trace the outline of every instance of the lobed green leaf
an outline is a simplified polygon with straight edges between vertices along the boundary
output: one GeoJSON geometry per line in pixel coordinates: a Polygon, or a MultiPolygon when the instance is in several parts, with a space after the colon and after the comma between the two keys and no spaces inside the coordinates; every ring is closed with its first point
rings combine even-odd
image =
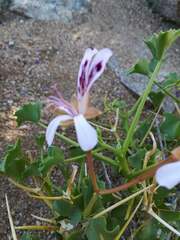
{"type": "Polygon", "coordinates": [[[27,121],[31,122],[36,123],[40,120],[41,114],[41,104],[38,102],[34,103],[29,103],[24,105],[18,110],[17,110],[15,114],[17,123],[19,127],[22,123],[23,123],[27,121]]]}
{"type": "Polygon", "coordinates": [[[166,51],[174,42],[179,36],[180,38],[180,29],[176,30],[172,29],[170,30],[165,32],[161,32],[157,34],[155,34],[151,37],[146,40],[145,39],[145,44],[147,45],[150,50],[152,54],[155,59],[159,60],[161,59],[163,55],[166,51]]]}
{"type": "Polygon", "coordinates": [[[177,116],[173,114],[169,113],[165,113],[165,119],[163,123],[161,124],[160,129],[161,133],[163,134],[166,139],[166,140],[170,141],[175,139],[179,139],[180,137],[180,118],[177,116]]]}
{"type": "Polygon", "coordinates": [[[92,219],[90,220],[88,225],[86,234],[88,238],[88,240],[97,240],[108,239],[106,240],[114,239],[114,237],[118,234],[119,228],[119,226],[118,226],[112,230],[107,230],[107,226],[106,219],[105,217],[101,217],[97,219],[92,219]]]}
{"type": "Polygon", "coordinates": [[[22,152],[21,148],[21,144],[20,140],[18,140],[15,145],[12,146],[8,151],[6,157],[5,155],[4,164],[4,170],[7,176],[14,178],[19,181],[20,180],[23,178],[23,174],[25,169],[25,164],[26,160],[25,157],[22,152]]]}

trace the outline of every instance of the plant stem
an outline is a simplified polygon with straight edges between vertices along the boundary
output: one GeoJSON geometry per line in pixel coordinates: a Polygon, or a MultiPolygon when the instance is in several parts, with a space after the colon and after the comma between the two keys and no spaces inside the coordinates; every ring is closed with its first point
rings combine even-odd
{"type": "MultiPolygon", "coordinates": [[[[98,159],[104,161],[104,162],[109,164],[115,167],[118,167],[118,163],[110,158],[102,155],[103,154],[99,154],[95,152],[97,151],[96,150],[92,151],[92,155],[98,159]]],[[[76,142],[67,137],[62,134],[56,133],[56,135],[66,143],[76,147],[79,147],[79,144],[76,142]]],[[[44,123],[40,122],[38,123],[39,125],[40,126],[44,128],[48,128],[47,127],[44,123]]]]}
{"type": "Polygon", "coordinates": [[[109,150],[109,151],[114,153],[117,154],[117,152],[116,148],[112,147],[112,146],[102,141],[100,141],[99,144],[100,146],[107,150],[109,150]]]}
{"type": "Polygon", "coordinates": [[[116,208],[132,199],[141,194],[145,191],[146,191],[152,187],[153,185],[154,184],[150,185],[145,188],[140,190],[141,191],[135,192],[135,193],[120,201],[112,205],[99,213],[94,216],[93,219],[95,219],[102,216],[116,208]]]}
{"type": "Polygon", "coordinates": [[[128,176],[130,172],[130,171],[127,160],[123,154],[120,148],[120,152],[117,154],[119,162],[121,166],[122,171],[125,176],[128,176]]]}
{"type": "Polygon", "coordinates": [[[178,236],[180,237],[180,232],[178,231],[173,227],[157,215],[152,209],[151,207],[148,211],[148,213],[163,225],[178,236]]]}
{"type": "Polygon", "coordinates": [[[103,195],[108,194],[114,193],[117,192],[128,189],[129,188],[141,182],[142,182],[147,179],[154,176],[158,168],[165,164],[178,161],[180,161],[175,158],[171,157],[169,159],[164,161],[165,160],[160,161],[160,163],[135,178],[126,183],[110,189],[104,189],[99,191],[99,194],[103,195]]]}
{"type": "Polygon", "coordinates": [[[140,96],[132,107],[128,112],[128,116],[130,117],[133,112],[135,112],[136,109],[137,111],[137,108],[141,100],[142,96],[140,96]]]}
{"type": "Polygon", "coordinates": [[[14,228],[17,230],[40,230],[45,231],[43,230],[49,231],[54,231],[52,232],[57,231],[59,230],[59,227],[53,226],[46,226],[40,225],[42,226],[32,225],[28,225],[26,226],[19,226],[14,228]]]}
{"type": "Polygon", "coordinates": [[[96,179],[96,173],[95,175],[93,160],[91,151],[88,151],[86,155],[87,156],[86,159],[87,164],[88,168],[88,172],[91,179],[94,191],[94,192],[98,193],[99,191],[99,190],[96,179]]]}
{"type": "Polygon", "coordinates": [[[141,199],[136,207],[129,218],[121,229],[119,233],[116,237],[115,240],[119,240],[127,228],[129,224],[135,215],[140,206],[142,202],[143,198],[141,198],[141,199]]]}
{"type": "Polygon", "coordinates": [[[84,215],[83,213],[84,218],[88,217],[91,213],[93,207],[97,199],[97,195],[98,194],[94,193],[87,206],[84,211],[84,215]]]}
{"type": "Polygon", "coordinates": [[[124,142],[123,147],[123,157],[122,159],[123,163],[123,167],[126,174],[127,174],[130,172],[127,161],[125,157],[128,150],[130,144],[131,144],[133,136],[139,120],[144,106],[147,98],[150,92],[154,82],[155,81],[157,76],[160,69],[161,64],[162,62],[162,58],[157,64],[153,73],[152,74],[148,84],[145,91],[144,92],[141,98],[141,100],[137,108],[136,114],[135,115],[133,119],[129,130],[127,134],[127,136],[124,142]],[[127,167],[124,167],[125,166],[127,167]]]}
{"type": "Polygon", "coordinates": [[[172,98],[175,102],[179,104],[180,102],[180,100],[172,94],[167,90],[162,87],[159,83],[155,81],[154,83],[168,96],[172,98]]]}
{"type": "Polygon", "coordinates": [[[128,205],[125,217],[124,216],[124,220],[128,220],[129,217],[134,204],[134,200],[136,199],[131,199],[128,204],[128,205]]]}
{"type": "Polygon", "coordinates": [[[106,163],[110,164],[111,166],[118,167],[118,163],[114,160],[113,160],[110,158],[101,154],[96,153],[93,151],[92,150],[92,155],[97,159],[104,161],[106,163]]]}
{"type": "Polygon", "coordinates": [[[7,195],[5,195],[6,204],[8,215],[10,226],[13,239],[13,240],[17,240],[17,237],[14,225],[11,213],[8,200],[7,195]]]}
{"type": "Polygon", "coordinates": [[[150,125],[150,126],[145,134],[145,135],[142,140],[139,146],[142,147],[146,139],[149,134],[149,133],[154,125],[154,124],[156,120],[163,105],[163,102],[162,102],[159,107],[157,112],[156,112],[155,116],[152,121],[150,125]]]}

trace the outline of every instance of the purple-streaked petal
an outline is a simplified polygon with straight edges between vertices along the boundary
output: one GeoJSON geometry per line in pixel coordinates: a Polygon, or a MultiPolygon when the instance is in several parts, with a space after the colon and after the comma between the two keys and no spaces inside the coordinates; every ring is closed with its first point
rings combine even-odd
{"type": "Polygon", "coordinates": [[[112,51],[110,49],[106,48],[102,49],[94,56],[94,57],[92,61],[90,66],[89,67],[87,78],[88,83],[87,90],[88,91],[89,91],[93,83],[98,79],[105,69],[107,63],[109,59],[112,55],[112,51]]]}
{"type": "Polygon", "coordinates": [[[72,117],[68,115],[60,115],[62,116],[58,116],[53,119],[49,124],[46,130],[46,141],[48,145],[48,146],[52,145],[53,140],[57,129],[58,127],[61,123],[62,122],[72,119],[72,117]]]}
{"type": "Polygon", "coordinates": [[[76,131],[77,139],[83,151],[88,151],[92,149],[96,146],[98,142],[97,133],[95,129],[90,125],[84,117],[83,115],[79,115],[74,117],[74,122],[76,131]]]}
{"type": "Polygon", "coordinates": [[[86,49],[85,53],[81,62],[78,75],[77,84],[77,91],[78,99],[82,97],[84,94],[86,89],[87,83],[87,76],[88,70],[94,56],[97,52],[97,49],[93,49],[90,48],[86,49]]]}
{"type": "Polygon", "coordinates": [[[59,98],[55,96],[50,96],[49,98],[49,102],[55,105],[56,107],[70,115],[73,116],[77,114],[77,112],[74,108],[68,101],[64,100],[64,98],[63,97],[59,98]]]}
{"type": "Polygon", "coordinates": [[[156,180],[160,186],[166,187],[166,188],[170,189],[174,187],[175,186],[180,183],[180,161],[173,163],[171,163],[164,165],[157,170],[156,175],[156,180]]]}

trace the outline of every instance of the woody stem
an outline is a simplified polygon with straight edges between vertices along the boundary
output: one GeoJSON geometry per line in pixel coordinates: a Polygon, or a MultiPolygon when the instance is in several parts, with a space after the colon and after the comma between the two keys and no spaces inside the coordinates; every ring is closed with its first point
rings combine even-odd
{"type": "Polygon", "coordinates": [[[110,189],[104,189],[99,191],[99,194],[102,195],[109,194],[117,192],[128,189],[129,188],[145,180],[154,176],[158,168],[165,164],[174,162],[178,161],[174,156],[170,156],[167,160],[163,160],[158,163],[160,164],[158,164],[152,168],[140,175],[126,183],[110,189]]]}
{"type": "Polygon", "coordinates": [[[92,153],[93,152],[89,151],[86,153],[86,161],[88,169],[88,172],[91,179],[94,191],[97,193],[99,192],[99,190],[96,179],[96,175],[94,170],[94,166],[93,162],[92,153]]]}

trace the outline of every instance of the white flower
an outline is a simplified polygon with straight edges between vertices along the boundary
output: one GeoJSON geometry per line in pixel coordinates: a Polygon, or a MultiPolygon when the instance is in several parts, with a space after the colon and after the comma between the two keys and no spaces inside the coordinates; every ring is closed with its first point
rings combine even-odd
{"type": "Polygon", "coordinates": [[[159,168],[156,173],[155,178],[156,176],[156,181],[157,181],[159,185],[165,187],[169,189],[173,188],[175,186],[180,183],[180,161],[177,161],[177,162],[166,164],[159,168]]]}
{"type": "Polygon", "coordinates": [[[88,123],[86,119],[90,119],[99,115],[100,111],[93,107],[89,107],[89,92],[93,84],[100,76],[102,74],[109,59],[113,55],[110,49],[105,48],[98,51],[95,49],[88,48],[85,52],[84,56],[81,62],[77,82],[77,98],[75,99],[73,98],[71,102],[66,101],[59,92],[55,89],[56,96],[51,96],[49,99],[51,104],[52,104],[58,109],[59,115],[52,120],[49,124],[46,131],[46,140],[49,146],[52,144],[56,131],[59,125],[68,125],[74,123],[78,142],[83,151],[88,151],[94,148],[98,141],[96,130],[88,123]]]}

